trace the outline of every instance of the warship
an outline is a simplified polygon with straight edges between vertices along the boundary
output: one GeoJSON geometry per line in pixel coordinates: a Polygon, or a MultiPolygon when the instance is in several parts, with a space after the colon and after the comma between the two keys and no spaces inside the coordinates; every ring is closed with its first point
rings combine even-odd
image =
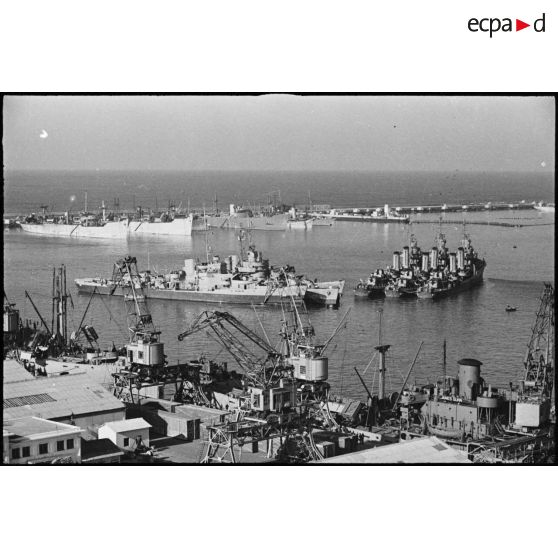
{"type": "Polygon", "coordinates": [[[366,281],[361,280],[355,287],[355,296],[373,298],[382,296],[391,297],[417,297],[423,299],[436,299],[474,287],[482,282],[486,261],[480,258],[474,249],[469,235],[464,232],[461,246],[454,252],[448,252],[445,235],[440,232],[437,237],[435,246],[429,251],[422,251],[418,245],[415,235],[411,235],[410,247],[405,245],[402,252],[397,251],[393,253],[392,265],[384,269],[376,269],[366,281]]]}
{"type": "MultiPolygon", "coordinates": [[[[220,304],[282,304],[292,300],[297,304],[335,306],[339,305],[344,287],[344,280],[324,282],[310,280],[296,274],[294,267],[290,266],[274,268],[269,266],[269,260],[263,259],[261,252],[252,243],[245,251],[241,239],[241,256],[232,255],[222,259],[218,256],[208,257],[208,261],[200,263],[192,258],[185,259],[183,268],[164,274],[155,273],[149,270],[140,273],[137,280],[145,291],[145,296],[152,299],[159,299],[220,304]]],[[[117,278],[114,269],[112,278],[79,278],[74,280],[80,294],[95,294],[121,296],[126,282],[130,281],[130,277],[117,278]]]]}

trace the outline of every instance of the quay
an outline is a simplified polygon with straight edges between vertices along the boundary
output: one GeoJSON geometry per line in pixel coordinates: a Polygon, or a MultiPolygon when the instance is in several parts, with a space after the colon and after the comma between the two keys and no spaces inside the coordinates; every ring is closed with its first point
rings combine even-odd
{"type": "Polygon", "coordinates": [[[437,220],[415,219],[410,221],[415,224],[431,224],[470,225],[481,225],[505,227],[517,228],[533,226],[553,225],[553,223],[512,223],[493,221],[469,220],[443,220],[441,219],[437,220]]]}

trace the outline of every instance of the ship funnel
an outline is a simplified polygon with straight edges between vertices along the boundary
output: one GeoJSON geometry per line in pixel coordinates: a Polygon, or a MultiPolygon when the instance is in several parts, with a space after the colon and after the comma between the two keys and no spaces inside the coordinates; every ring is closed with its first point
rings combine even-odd
{"type": "Polygon", "coordinates": [[[465,269],[464,268],[464,249],[461,247],[458,248],[457,257],[457,266],[459,270],[465,269]]]}
{"type": "Polygon", "coordinates": [[[481,362],[475,359],[462,359],[458,361],[459,369],[458,368],[459,391],[459,395],[465,399],[474,401],[481,392],[481,362]]]}
{"type": "Polygon", "coordinates": [[[450,271],[451,273],[455,273],[457,270],[456,254],[454,253],[450,253],[449,258],[450,267],[450,271]]]}
{"type": "Polygon", "coordinates": [[[409,267],[409,247],[404,245],[403,249],[402,260],[402,265],[404,269],[408,269],[409,267]]]}
{"type": "Polygon", "coordinates": [[[393,269],[399,271],[400,269],[400,253],[399,251],[395,251],[393,254],[393,269]]]}
{"type": "Polygon", "coordinates": [[[436,269],[438,265],[438,251],[436,247],[433,247],[430,254],[431,264],[432,269],[436,269]]]}
{"type": "Polygon", "coordinates": [[[429,270],[429,255],[426,253],[422,255],[422,270],[426,272],[429,270]]]}

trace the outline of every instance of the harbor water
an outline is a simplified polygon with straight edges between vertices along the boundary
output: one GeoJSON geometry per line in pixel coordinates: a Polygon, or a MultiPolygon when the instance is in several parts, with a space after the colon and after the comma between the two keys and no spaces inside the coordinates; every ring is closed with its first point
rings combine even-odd
{"type": "MultiPolygon", "coordinates": [[[[409,299],[354,299],[352,288],[375,269],[389,265],[394,251],[409,243],[410,234],[414,234],[421,248],[430,249],[440,226],[430,223],[394,224],[337,222],[333,226],[281,232],[252,232],[252,240],[272,265],[293,264],[298,273],[321,280],[346,279],[346,285],[340,309],[310,309],[308,316],[321,342],[330,336],[346,311],[351,308],[347,324],[334,339],[326,353],[330,358],[330,382],[335,392],[364,399],[364,391],[353,369],[357,367],[370,387],[377,391],[377,358],[369,365],[378,342],[380,311],[382,320],[381,341],[391,345],[387,357],[387,390],[398,390],[421,340],[424,344],[410,380],[419,383],[434,380],[443,373],[443,341],[447,340],[447,374],[455,375],[459,358],[475,358],[483,361],[483,377],[494,386],[505,386],[521,377],[523,359],[544,281],[554,282],[554,214],[511,210],[498,212],[492,220],[510,220],[526,226],[510,228],[476,225],[466,226],[474,247],[487,262],[484,282],[480,287],[437,301],[409,299]],[[507,304],[517,307],[517,312],[506,313],[507,304]]],[[[4,229],[4,289],[10,301],[16,303],[23,317],[39,320],[23,292],[27,290],[50,325],[52,268],[65,263],[74,306],[68,328],[77,329],[89,300],[88,296],[78,295],[72,281],[78,277],[109,277],[116,260],[127,254],[137,256],[139,269],[166,272],[183,267],[185,258],[196,257],[204,260],[208,244],[213,254],[225,256],[239,252],[238,231],[228,230],[195,233],[191,238],[135,238],[119,240],[42,237],[4,229]]],[[[227,353],[203,332],[178,342],[177,337],[201,311],[220,307],[202,304],[153,300],[149,303],[155,324],[160,329],[170,363],[181,362],[204,355],[238,368],[227,353]]],[[[124,304],[121,298],[95,297],[84,322],[94,326],[100,336],[101,347],[123,344],[127,339],[124,304]]],[[[284,309],[273,307],[238,307],[226,307],[250,327],[261,332],[261,323],[272,342],[277,341],[284,309]]],[[[462,226],[450,224],[442,226],[450,250],[455,250],[462,236],[462,226]]],[[[461,192],[458,196],[444,198],[445,203],[471,201],[474,192],[461,192]]],[[[364,205],[357,192],[346,191],[346,205],[364,205]]],[[[490,194],[491,199],[509,199],[509,193],[501,189],[490,194]]],[[[22,194],[8,190],[6,196],[15,212],[14,200],[22,194]]],[[[513,196],[540,198],[526,185],[523,195],[513,196]]],[[[67,199],[76,188],[73,182],[63,193],[67,199]]],[[[453,213],[451,219],[467,218],[467,214],[453,213]]],[[[45,195],[37,204],[50,202],[45,195]]],[[[162,187],[158,199],[165,199],[162,187]]],[[[404,192],[396,192],[403,199],[404,192]]]]}

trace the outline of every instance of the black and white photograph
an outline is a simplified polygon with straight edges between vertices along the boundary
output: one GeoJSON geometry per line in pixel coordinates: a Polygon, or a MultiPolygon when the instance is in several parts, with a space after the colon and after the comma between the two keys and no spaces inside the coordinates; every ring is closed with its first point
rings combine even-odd
{"type": "Polygon", "coordinates": [[[21,94],[3,96],[3,464],[8,465],[183,465],[286,466],[418,464],[473,466],[500,464],[551,464],[555,462],[555,98],[546,94],[300,94],[294,93],[202,94],[21,94]]]}

